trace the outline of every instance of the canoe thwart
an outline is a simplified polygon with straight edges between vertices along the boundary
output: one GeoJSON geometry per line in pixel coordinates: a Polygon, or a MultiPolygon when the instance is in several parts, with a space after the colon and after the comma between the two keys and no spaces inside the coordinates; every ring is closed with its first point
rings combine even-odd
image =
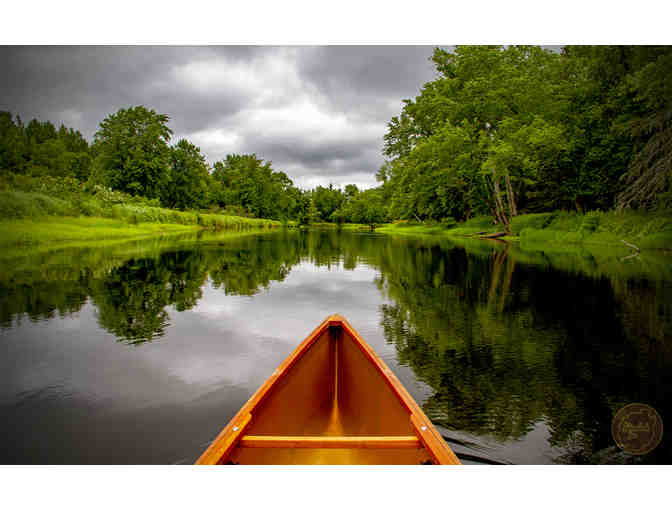
{"type": "Polygon", "coordinates": [[[247,435],[240,438],[239,446],[250,448],[418,448],[422,446],[418,437],[412,436],[292,436],[247,435]]]}

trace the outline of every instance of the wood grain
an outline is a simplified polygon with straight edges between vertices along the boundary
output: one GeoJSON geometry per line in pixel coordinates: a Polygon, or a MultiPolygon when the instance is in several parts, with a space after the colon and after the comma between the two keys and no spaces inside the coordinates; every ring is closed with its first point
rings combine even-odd
{"type": "Polygon", "coordinates": [[[250,448],[418,448],[422,447],[420,439],[415,436],[265,436],[247,435],[240,438],[239,446],[250,448]]]}

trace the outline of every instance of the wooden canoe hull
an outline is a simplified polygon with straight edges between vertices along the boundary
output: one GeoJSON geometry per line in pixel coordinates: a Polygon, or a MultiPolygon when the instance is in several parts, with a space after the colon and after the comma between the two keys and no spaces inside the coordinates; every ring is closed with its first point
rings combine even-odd
{"type": "Polygon", "coordinates": [[[197,464],[455,464],[460,462],[413,399],[385,364],[343,317],[334,314],[320,324],[277,369],[232,419],[198,460],[197,464]]]}

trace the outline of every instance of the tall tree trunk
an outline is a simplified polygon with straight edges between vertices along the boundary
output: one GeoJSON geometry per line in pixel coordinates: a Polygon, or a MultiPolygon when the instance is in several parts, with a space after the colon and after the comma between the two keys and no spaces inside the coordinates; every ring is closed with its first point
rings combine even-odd
{"type": "Polygon", "coordinates": [[[511,185],[510,176],[507,170],[505,173],[505,180],[507,191],[509,206],[511,217],[517,216],[517,210],[514,193],[511,185]]]}
{"type": "Polygon", "coordinates": [[[497,214],[497,218],[504,226],[507,233],[510,233],[510,225],[507,216],[500,194],[499,182],[496,176],[493,168],[493,183],[494,195],[495,207],[497,214]]]}

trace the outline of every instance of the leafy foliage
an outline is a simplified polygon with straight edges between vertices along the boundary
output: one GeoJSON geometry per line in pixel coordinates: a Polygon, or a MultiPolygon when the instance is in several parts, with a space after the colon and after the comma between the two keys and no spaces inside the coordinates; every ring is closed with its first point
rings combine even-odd
{"type": "Polygon", "coordinates": [[[93,149],[96,156],[94,163],[96,175],[100,182],[116,190],[152,198],[160,197],[169,184],[170,158],[170,150],[168,144],[172,132],[167,126],[169,117],[141,106],[120,110],[104,119],[94,137],[93,149]]]}
{"type": "Polygon", "coordinates": [[[507,228],[518,212],[539,212],[557,209],[575,209],[580,212],[613,207],[617,197],[619,206],[668,206],[672,195],[671,162],[672,118],[670,81],[672,49],[668,47],[581,46],[565,48],[559,53],[531,46],[459,46],[452,52],[436,49],[432,58],[439,77],[423,86],[420,96],[404,101],[403,111],[388,123],[383,154],[389,159],[377,174],[392,218],[429,221],[450,217],[462,220],[488,212],[507,228]]]}
{"type": "Polygon", "coordinates": [[[161,201],[168,207],[181,209],[194,208],[206,208],[209,202],[209,192],[210,176],[205,159],[201,154],[199,148],[182,138],[171,150],[170,155],[171,161],[170,178],[161,201]]]}
{"type": "Polygon", "coordinates": [[[12,173],[28,175],[49,175],[61,177],[71,177],[83,180],[88,178],[92,164],[88,143],[79,132],[61,125],[58,131],[50,121],[43,122],[33,119],[25,127],[20,118],[13,119],[10,112],[0,112],[0,174],[12,173]]]}
{"type": "Polygon", "coordinates": [[[256,217],[285,220],[296,217],[301,207],[301,193],[293,184],[290,178],[283,172],[274,171],[270,162],[265,162],[254,154],[241,155],[233,154],[228,156],[223,160],[215,163],[212,175],[215,185],[214,200],[221,207],[240,207],[256,217]]]}

